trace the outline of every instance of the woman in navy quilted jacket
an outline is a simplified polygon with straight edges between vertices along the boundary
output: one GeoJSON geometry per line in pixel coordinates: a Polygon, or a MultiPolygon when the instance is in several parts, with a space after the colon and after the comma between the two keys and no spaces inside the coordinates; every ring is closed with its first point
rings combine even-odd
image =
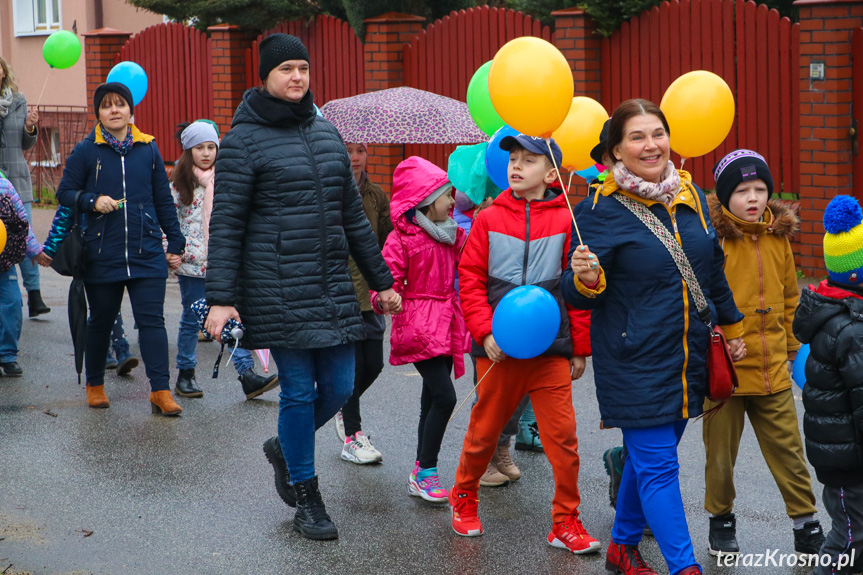
{"type": "Polygon", "coordinates": [[[133,111],[132,95],[127,87],[119,83],[108,83],[97,87],[94,96],[94,107],[98,122],[91,133],[77,145],[67,160],[62,180],[56,194],[60,205],[72,208],[76,201],[86,220],[84,239],[89,259],[84,279],[90,309],[85,356],[87,404],[95,408],[108,408],[109,402],[104,391],[105,361],[113,325],[121,306],[124,291],[128,291],[139,334],[141,353],[151,388],[150,399],[153,413],[178,416],[183,409],[173,400],[169,387],[168,343],[163,313],[168,266],[178,267],[185,243],[178,222],[163,161],[153,137],[142,133],[130,122],[133,111]],[[167,255],[162,246],[163,230],[167,238],[167,255]]]}

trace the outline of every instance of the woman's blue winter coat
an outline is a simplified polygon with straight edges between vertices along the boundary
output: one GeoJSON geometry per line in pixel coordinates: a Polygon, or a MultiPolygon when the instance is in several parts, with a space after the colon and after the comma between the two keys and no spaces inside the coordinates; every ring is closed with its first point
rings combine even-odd
{"type": "MultiPolygon", "coordinates": [[[[603,271],[600,284],[593,291],[578,283],[570,266],[565,270],[562,281],[564,299],[576,308],[591,309],[591,342],[596,389],[603,425],[607,427],[651,427],[698,416],[702,413],[707,384],[708,327],[699,319],[694,301],[666,247],[633,213],[611,196],[612,192],[621,193],[648,206],[673,235],[672,213],[676,219],[677,236],[691,264],[710,307],[713,321],[724,328],[729,339],[741,336],[742,315],[736,307],[723,270],[724,256],[711,223],[703,192],[692,184],[688,173],[680,171],[684,183],[670,208],[662,203],[645,200],[627,192],[621,192],[610,175],[595,198],[588,198],[576,206],[574,211],[583,242],[597,257],[603,271]]],[[[578,242],[573,241],[570,260],[578,242]]]]}
{"type": "Polygon", "coordinates": [[[181,254],[185,245],[185,237],[181,233],[163,161],[153,137],[142,133],[132,124],[133,147],[124,157],[117,153],[103,138],[98,125],[87,137],[76,145],[68,159],[56,195],[60,205],[73,208],[77,190],[84,190],[79,199],[79,207],[85,219],[84,239],[88,250],[89,262],[85,278],[86,283],[107,283],[147,277],[167,277],[168,271],[162,240],[163,230],[167,240],[167,253],[181,254]],[[127,199],[122,208],[107,214],[94,212],[95,201],[102,194],[117,200],[127,199]]]}

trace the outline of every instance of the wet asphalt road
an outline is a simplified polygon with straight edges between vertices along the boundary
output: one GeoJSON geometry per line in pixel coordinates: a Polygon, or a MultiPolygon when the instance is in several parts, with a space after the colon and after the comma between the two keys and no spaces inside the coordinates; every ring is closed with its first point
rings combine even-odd
{"type": "MultiPolygon", "coordinates": [[[[341,535],[337,542],[309,542],[291,531],[293,513],[275,494],[272,472],[260,448],[263,441],[275,433],[278,410],[277,390],[246,402],[231,366],[224,367],[218,381],[208,377],[219,347],[214,343],[200,343],[198,378],[205,393],[204,399],[178,399],[185,411],[179,419],[151,415],[143,365],[127,377],[107,376],[105,388],[112,406],[105,410],[90,409],[76,381],[66,318],[67,279],[42,269],[42,294],[53,312],[37,320],[26,319],[20,344],[23,378],[0,378],[0,572],[44,574],[270,574],[329,573],[603,574],[613,519],[601,454],[621,441],[619,430],[600,430],[590,362],[585,376],[574,385],[574,404],[578,422],[581,462],[582,519],[591,534],[603,543],[603,554],[580,557],[546,546],[553,484],[550,466],[543,455],[515,451],[514,458],[525,477],[508,488],[482,489],[480,508],[486,535],[469,539],[457,537],[450,529],[448,508],[426,503],[407,495],[407,477],[414,461],[420,378],[412,366],[388,367],[362,400],[364,427],[385,457],[381,466],[359,466],[339,460],[340,445],[331,422],[318,431],[316,457],[323,497],[341,535]]],[[[738,537],[743,551],[793,553],[791,523],[749,427],[740,448],[737,476],[738,537]]],[[[681,443],[681,484],[697,558],[709,573],[809,573],[810,569],[782,567],[717,568],[707,551],[707,515],[702,506],[704,461],[700,422],[691,423],[681,443]]],[[[451,485],[469,415],[465,408],[449,426],[440,455],[442,483],[451,485]]],[[[180,308],[179,286],[169,280],[165,313],[173,361],[180,308]]],[[[668,573],[654,539],[647,538],[641,546],[649,563],[661,573],[668,573]]],[[[53,212],[36,209],[36,235],[44,240],[53,212]]],[[[128,299],[123,307],[130,341],[137,351],[128,299]]],[[[456,383],[460,400],[472,387],[469,373],[456,383]]],[[[820,484],[814,483],[820,506],[820,484]]]]}

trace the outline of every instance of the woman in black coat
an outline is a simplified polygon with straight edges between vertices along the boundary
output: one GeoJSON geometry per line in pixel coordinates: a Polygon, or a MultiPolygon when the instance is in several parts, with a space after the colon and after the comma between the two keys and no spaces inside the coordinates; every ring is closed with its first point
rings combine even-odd
{"type": "Polygon", "coordinates": [[[84,280],[90,309],[85,357],[88,405],[95,408],[107,408],[109,403],[104,391],[105,359],[110,342],[110,333],[120,310],[124,290],[128,292],[139,333],[141,352],[151,388],[150,399],[153,413],[178,416],[182,409],[173,399],[169,387],[168,344],[163,312],[168,266],[176,269],[186,241],[180,230],[163,161],[153,137],[142,133],[130,121],[133,111],[131,92],[121,83],[107,83],[97,88],[94,97],[94,108],[99,121],[91,133],[75,147],[67,161],[62,180],[56,194],[60,205],[73,208],[76,200],[86,223],[84,235],[89,261],[84,280]],[[162,246],[163,231],[167,238],[167,256],[162,246]]]}
{"type": "Polygon", "coordinates": [[[242,320],[245,330],[243,345],[250,348],[269,348],[277,365],[281,387],[278,436],[265,441],[264,450],[275,469],[277,491],[289,505],[297,507],[293,528],[309,539],[333,539],[338,536],[321,500],[314,468],[314,431],[330,420],[352,394],[354,378],[354,342],[363,338],[363,323],[347,263],[350,254],[372,290],[377,291],[394,312],[400,309],[400,297],[392,290],[393,280],[362,206],[347,151],[335,127],[316,114],[309,86],[310,55],[298,38],[285,34],[272,34],[261,42],[259,75],[264,87],[247,90],[221,145],[216,164],[214,203],[209,232],[209,265],[206,282],[207,300],[211,307],[206,326],[217,338],[228,319],[242,320]]]}

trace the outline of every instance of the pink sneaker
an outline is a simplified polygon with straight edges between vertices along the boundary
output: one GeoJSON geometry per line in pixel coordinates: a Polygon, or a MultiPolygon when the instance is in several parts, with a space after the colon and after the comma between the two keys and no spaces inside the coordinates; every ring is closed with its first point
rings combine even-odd
{"type": "Polygon", "coordinates": [[[414,469],[409,478],[409,491],[410,495],[420,497],[427,501],[435,503],[444,503],[448,501],[448,492],[440,483],[437,467],[424,469],[420,467],[416,461],[414,469]]]}

